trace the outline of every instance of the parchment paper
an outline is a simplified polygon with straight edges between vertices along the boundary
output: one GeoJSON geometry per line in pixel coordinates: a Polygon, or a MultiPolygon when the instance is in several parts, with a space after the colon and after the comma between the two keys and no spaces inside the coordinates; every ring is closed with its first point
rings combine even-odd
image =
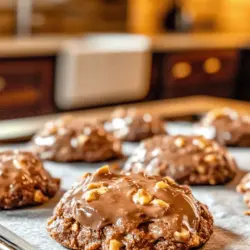
{"type": "MultiPolygon", "coordinates": [[[[235,191],[235,187],[243,175],[248,171],[250,172],[250,149],[229,149],[235,157],[239,165],[240,169],[237,176],[233,182],[225,186],[217,186],[213,187],[207,186],[196,187],[192,188],[194,196],[203,203],[207,204],[215,219],[215,224],[214,233],[210,240],[202,249],[207,250],[246,250],[250,249],[250,217],[243,214],[247,208],[243,202],[243,197],[235,191]]],[[[104,164],[88,164],[78,163],[62,164],[46,162],[45,166],[53,175],[62,179],[62,187],[60,193],[53,199],[46,204],[35,208],[31,208],[8,211],[0,211],[0,223],[26,240],[38,249],[45,250],[56,250],[65,249],[49,237],[45,227],[47,218],[51,215],[54,207],[65,190],[71,187],[72,183],[80,177],[85,172],[92,172],[97,168],[104,164]]],[[[124,150],[128,155],[136,145],[134,144],[125,144],[124,150]]],[[[177,127],[176,133],[187,132],[184,128],[177,127]]],[[[10,147],[22,147],[26,145],[19,144],[10,147]]],[[[2,146],[0,149],[5,149],[2,146]]]]}

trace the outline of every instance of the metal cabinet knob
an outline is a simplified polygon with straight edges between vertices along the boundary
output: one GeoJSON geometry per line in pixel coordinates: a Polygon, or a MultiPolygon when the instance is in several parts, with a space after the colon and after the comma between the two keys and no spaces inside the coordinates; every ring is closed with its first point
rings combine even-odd
{"type": "Polygon", "coordinates": [[[186,78],[187,77],[191,74],[192,70],[192,66],[189,63],[185,62],[179,62],[174,65],[173,64],[172,70],[172,74],[175,78],[180,79],[186,78]]]}
{"type": "Polygon", "coordinates": [[[214,74],[220,71],[221,67],[221,63],[220,59],[214,57],[210,57],[212,58],[209,58],[204,62],[203,67],[204,71],[209,74],[214,74]]]}

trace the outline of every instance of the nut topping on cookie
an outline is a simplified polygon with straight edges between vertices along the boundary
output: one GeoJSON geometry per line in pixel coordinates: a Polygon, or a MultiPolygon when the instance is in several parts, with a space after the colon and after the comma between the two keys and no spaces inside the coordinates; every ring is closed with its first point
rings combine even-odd
{"type": "Polygon", "coordinates": [[[190,232],[187,230],[183,228],[182,228],[180,232],[178,232],[178,231],[174,233],[174,237],[176,241],[183,242],[188,242],[190,238],[190,232]]]}
{"type": "Polygon", "coordinates": [[[60,184],[60,180],[52,177],[45,169],[41,161],[35,155],[30,152],[24,152],[16,150],[14,151],[4,151],[0,153],[0,209],[10,209],[40,204],[44,203],[54,196],[59,188],[60,184]]]}
{"type": "Polygon", "coordinates": [[[54,211],[53,217],[48,220],[47,228],[53,238],[66,247],[73,249],[89,249],[93,250],[106,249],[112,250],[131,249],[153,249],[157,250],[168,249],[178,249],[184,245],[187,250],[203,245],[209,238],[213,230],[213,219],[206,206],[197,201],[192,195],[191,190],[186,186],[178,186],[171,178],[167,184],[167,178],[165,179],[159,176],[147,176],[142,173],[137,174],[133,173],[114,173],[112,167],[105,166],[89,176],[89,177],[78,182],[64,195],[54,211]]]}
{"type": "Polygon", "coordinates": [[[169,204],[164,201],[160,199],[155,199],[151,202],[154,206],[155,205],[168,209],[170,207],[169,204]]]}
{"type": "Polygon", "coordinates": [[[100,174],[101,175],[110,173],[110,170],[108,165],[106,165],[100,168],[96,171],[96,174],[100,174]]]}
{"type": "Polygon", "coordinates": [[[166,182],[162,181],[158,182],[157,182],[155,186],[156,189],[163,189],[169,187],[169,186],[166,182]]]}
{"type": "Polygon", "coordinates": [[[183,138],[179,137],[178,136],[175,140],[174,144],[178,147],[180,148],[184,146],[185,144],[185,142],[183,138]]]}
{"type": "Polygon", "coordinates": [[[119,250],[122,245],[119,241],[115,240],[112,240],[110,241],[109,250],[119,250]]]}
{"type": "Polygon", "coordinates": [[[97,162],[122,157],[122,153],[121,142],[110,133],[106,132],[104,129],[103,124],[86,122],[80,118],[72,118],[67,120],[59,118],[59,119],[46,123],[42,129],[35,135],[32,141],[33,143],[33,150],[43,159],[64,162],[80,161],[93,162],[97,162]]]}
{"type": "MultiPolygon", "coordinates": [[[[193,185],[222,184],[226,183],[234,178],[236,174],[237,165],[233,158],[227,150],[216,142],[215,141],[206,139],[200,136],[186,136],[182,135],[174,136],[169,136],[161,135],[142,141],[125,164],[124,168],[124,172],[135,172],[133,173],[143,172],[150,176],[155,175],[159,175],[163,177],[168,176],[172,178],[177,182],[181,184],[193,185]],[[157,154],[153,153],[157,150],[157,154]]],[[[155,188],[161,188],[159,186],[155,188]]]]}
{"type": "Polygon", "coordinates": [[[134,193],[133,200],[136,204],[146,205],[149,204],[152,199],[152,195],[147,192],[146,190],[140,189],[139,189],[135,195],[134,193]]]}

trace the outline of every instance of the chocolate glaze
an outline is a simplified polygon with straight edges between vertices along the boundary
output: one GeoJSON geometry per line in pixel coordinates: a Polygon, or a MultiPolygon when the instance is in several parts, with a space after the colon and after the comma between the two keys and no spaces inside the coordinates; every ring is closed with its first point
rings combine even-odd
{"type": "Polygon", "coordinates": [[[124,249],[132,250],[139,249],[146,250],[153,249],[158,250],[169,249],[182,250],[195,249],[205,243],[210,237],[213,231],[213,218],[207,207],[195,199],[192,195],[189,187],[176,184],[170,177],[163,178],[158,176],[146,176],[142,173],[138,174],[133,173],[121,174],[114,173],[112,169],[107,166],[99,169],[93,174],[83,174],[82,180],[73,185],[72,189],[65,193],[61,200],[54,210],[53,215],[48,221],[47,225],[47,229],[51,237],[67,248],[74,249],[98,250],[103,249],[121,250],[124,249]]]}
{"type": "MultiPolygon", "coordinates": [[[[196,230],[199,224],[199,213],[196,202],[188,188],[178,186],[174,183],[168,184],[166,188],[162,189],[155,189],[155,183],[162,181],[162,177],[148,177],[141,174],[127,173],[129,174],[115,174],[113,173],[101,174],[97,172],[95,174],[87,176],[85,179],[77,183],[64,197],[62,202],[68,204],[66,213],[71,214],[76,221],[83,225],[95,230],[98,230],[110,224],[120,229],[121,233],[125,233],[137,227],[142,223],[149,223],[158,220],[167,220],[169,224],[169,228],[174,231],[177,231],[184,227],[191,231],[196,230]],[[152,195],[152,199],[160,199],[166,202],[171,206],[168,209],[152,204],[143,205],[137,204],[133,201],[133,195],[140,189],[145,190],[152,195]],[[84,199],[89,183],[101,183],[108,188],[107,192],[99,196],[98,199],[89,202],[84,199]]],[[[164,182],[168,183],[166,179],[164,182]]]]}
{"type": "Polygon", "coordinates": [[[215,129],[214,137],[219,143],[223,145],[234,146],[250,146],[250,115],[241,115],[236,111],[228,108],[224,108],[220,109],[213,110],[207,113],[203,118],[200,123],[200,127],[210,127],[215,129]]]}
{"type": "Polygon", "coordinates": [[[34,196],[35,191],[39,190],[42,194],[41,201],[50,197],[54,196],[59,186],[59,179],[55,179],[51,177],[49,173],[43,168],[43,163],[30,152],[22,152],[15,150],[17,151],[6,151],[0,153],[0,208],[6,209],[26,205],[31,205],[36,203],[40,203],[34,196]]]}
{"type": "Polygon", "coordinates": [[[110,134],[106,132],[100,124],[93,124],[87,123],[82,120],[71,117],[66,117],[46,123],[44,127],[33,139],[34,150],[37,152],[42,159],[46,159],[58,161],[88,161],[90,162],[101,161],[122,156],[121,149],[121,143],[110,134]]]}
{"type": "Polygon", "coordinates": [[[206,139],[199,136],[166,136],[156,136],[150,139],[143,141],[134,152],[125,164],[124,171],[126,172],[130,171],[135,172],[144,172],[149,175],[153,175],[170,176],[178,182],[183,184],[212,184],[209,182],[214,182],[213,184],[223,183],[234,178],[236,171],[236,163],[228,152],[223,148],[218,145],[215,141],[206,139]],[[216,158],[211,161],[205,161],[206,157],[210,155],[216,158]],[[183,145],[178,145],[178,140],[183,141],[183,145]],[[203,168],[203,172],[200,171],[201,167],[203,168]]]}
{"type": "Polygon", "coordinates": [[[104,123],[104,128],[109,132],[113,132],[114,136],[125,141],[138,141],[160,134],[165,134],[167,133],[164,126],[164,121],[159,118],[152,115],[148,113],[141,113],[134,109],[127,109],[129,110],[122,109],[118,109],[113,112],[111,119],[110,119],[104,123]]]}

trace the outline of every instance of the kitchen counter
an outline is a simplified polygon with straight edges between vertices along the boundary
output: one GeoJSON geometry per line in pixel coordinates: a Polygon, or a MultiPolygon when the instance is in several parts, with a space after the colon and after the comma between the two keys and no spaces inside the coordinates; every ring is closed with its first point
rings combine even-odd
{"type": "Polygon", "coordinates": [[[179,51],[186,50],[213,49],[236,49],[248,46],[250,45],[250,35],[244,34],[209,34],[203,33],[205,34],[169,34],[153,36],[151,37],[152,41],[152,47],[154,51],[170,51],[177,50],[179,51]]]}
{"type": "MultiPolygon", "coordinates": [[[[137,108],[140,112],[144,113],[148,112],[167,119],[174,117],[179,117],[195,115],[204,113],[212,109],[220,107],[229,107],[235,109],[240,112],[246,113],[250,113],[250,102],[239,101],[228,99],[203,96],[194,96],[192,97],[176,98],[172,99],[131,104],[123,105],[121,106],[125,108],[137,108]]],[[[94,122],[97,120],[104,120],[110,117],[111,114],[116,107],[108,107],[91,109],[80,111],[75,111],[56,114],[11,120],[0,121],[0,142],[6,142],[14,140],[27,140],[49,120],[53,120],[62,115],[71,115],[80,116],[87,121],[94,122]]]]}
{"type": "MultiPolygon", "coordinates": [[[[239,48],[247,46],[250,40],[250,35],[244,34],[163,34],[159,35],[151,36],[150,38],[152,42],[152,51],[168,51],[179,50],[202,49],[232,48],[239,48]]],[[[77,36],[64,36],[61,35],[57,36],[37,36],[18,38],[0,38],[0,57],[27,56],[38,56],[53,55],[57,53],[60,49],[63,43],[69,39],[73,38],[77,38],[77,36]]]]}
{"type": "Polygon", "coordinates": [[[38,56],[43,56],[54,55],[59,51],[62,44],[63,43],[73,37],[65,36],[33,36],[35,37],[11,38],[0,38],[0,57],[15,57],[38,56]]]}

